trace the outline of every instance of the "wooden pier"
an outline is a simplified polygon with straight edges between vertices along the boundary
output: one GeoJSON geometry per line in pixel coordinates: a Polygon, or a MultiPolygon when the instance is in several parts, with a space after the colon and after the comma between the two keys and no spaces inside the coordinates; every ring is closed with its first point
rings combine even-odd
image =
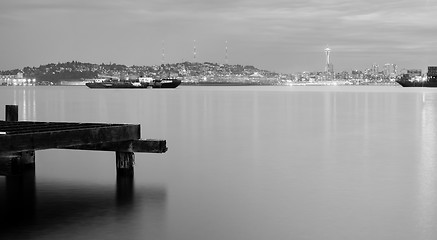
{"type": "Polygon", "coordinates": [[[18,105],[6,105],[5,117],[5,121],[0,121],[0,175],[19,175],[26,169],[34,169],[35,165],[35,150],[54,149],[72,149],[83,150],[114,151],[116,156],[116,164],[117,174],[129,175],[133,175],[133,168],[135,157],[134,152],[163,153],[167,151],[166,141],[153,139],[142,140],[140,134],[140,124],[117,124],[95,123],[53,122],[44,122],[18,121],[18,105]]]}

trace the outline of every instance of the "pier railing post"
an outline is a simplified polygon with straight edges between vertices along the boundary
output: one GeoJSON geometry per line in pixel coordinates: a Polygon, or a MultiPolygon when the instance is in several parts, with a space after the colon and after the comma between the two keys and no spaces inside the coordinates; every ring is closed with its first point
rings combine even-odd
{"type": "Polygon", "coordinates": [[[5,121],[18,121],[18,105],[6,105],[5,108],[5,121]]]}
{"type": "Polygon", "coordinates": [[[134,168],[135,156],[133,152],[122,152],[116,151],[116,165],[117,175],[133,176],[134,174],[134,168]]]}
{"type": "MultiPolygon", "coordinates": [[[[35,150],[30,150],[28,151],[18,152],[0,153],[0,173],[6,175],[18,175],[22,174],[25,170],[29,169],[34,171],[35,167],[35,150]]],[[[14,122],[18,121],[18,105],[6,105],[5,110],[5,121],[9,121],[14,122]]]]}

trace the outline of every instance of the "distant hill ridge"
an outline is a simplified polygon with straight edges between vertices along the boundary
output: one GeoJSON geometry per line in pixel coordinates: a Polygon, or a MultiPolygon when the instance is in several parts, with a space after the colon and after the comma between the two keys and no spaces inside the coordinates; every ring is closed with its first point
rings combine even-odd
{"type": "Polygon", "coordinates": [[[87,63],[76,61],[61,63],[51,63],[34,67],[25,67],[22,69],[16,69],[4,71],[0,71],[0,75],[15,75],[19,72],[23,72],[24,78],[34,78],[38,81],[45,81],[58,82],[62,80],[66,80],[89,79],[96,78],[100,75],[124,77],[132,76],[169,77],[182,77],[186,78],[195,77],[206,77],[210,76],[214,77],[233,76],[237,76],[242,77],[246,76],[277,77],[277,73],[272,72],[265,70],[261,70],[253,66],[247,65],[236,65],[222,64],[207,62],[202,63],[194,62],[185,62],[168,64],[164,64],[152,66],[128,66],[120,64],[111,63],[107,64],[103,63],[99,64],[87,63]]]}

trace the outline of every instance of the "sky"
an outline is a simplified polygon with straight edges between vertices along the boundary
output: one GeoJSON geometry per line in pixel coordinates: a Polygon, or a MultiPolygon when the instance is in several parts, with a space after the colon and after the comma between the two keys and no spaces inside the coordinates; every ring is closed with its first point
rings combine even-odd
{"type": "Polygon", "coordinates": [[[437,0],[157,0],[0,0],[0,71],[59,62],[76,61],[95,63],[113,63],[146,66],[187,61],[252,65],[258,68],[283,73],[310,71],[324,71],[326,58],[324,48],[331,48],[330,58],[336,72],[370,68],[374,64],[381,66],[387,63],[397,64],[399,69],[422,69],[425,73],[428,66],[437,65],[437,0]]]}

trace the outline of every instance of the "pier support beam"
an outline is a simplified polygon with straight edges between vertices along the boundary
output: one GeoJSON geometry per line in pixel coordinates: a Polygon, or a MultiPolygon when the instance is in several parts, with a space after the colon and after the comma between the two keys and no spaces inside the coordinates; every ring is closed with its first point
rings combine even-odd
{"type": "Polygon", "coordinates": [[[118,152],[117,150],[116,155],[116,165],[117,175],[133,176],[134,174],[134,168],[135,156],[133,152],[118,152]]]}
{"type": "MultiPolygon", "coordinates": [[[[34,172],[35,166],[35,150],[28,150],[28,151],[0,153],[0,175],[21,175],[24,171],[33,170],[34,172]]],[[[14,122],[18,121],[18,105],[5,105],[5,120],[7,121],[14,122]]]]}
{"type": "Polygon", "coordinates": [[[24,152],[12,152],[0,153],[0,175],[8,176],[13,175],[20,175],[28,171],[35,171],[35,151],[26,151],[24,152]]]}

